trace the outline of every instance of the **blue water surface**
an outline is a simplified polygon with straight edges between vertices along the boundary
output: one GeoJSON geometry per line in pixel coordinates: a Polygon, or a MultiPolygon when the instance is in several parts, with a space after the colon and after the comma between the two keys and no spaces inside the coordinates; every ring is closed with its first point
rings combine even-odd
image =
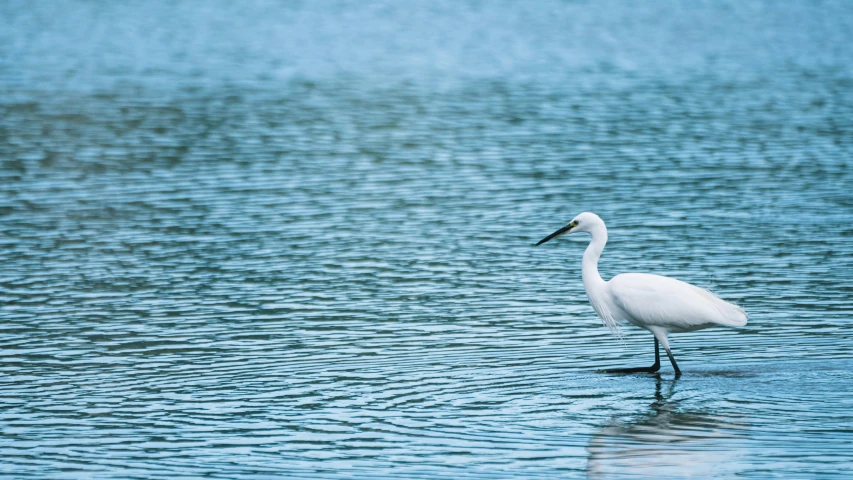
{"type": "Polygon", "coordinates": [[[757,478],[850,478],[853,467],[853,4],[845,1],[539,1],[289,2],[267,1],[8,1],[0,2],[0,475],[12,478],[757,478]],[[751,314],[748,326],[672,335],[671,344],[685,374],[676,380],[666,360],[660,375],[601,375],[596,369],[651,364],[654,347],[649,333],[628,327],[620,341],[603,327],[586,300],[579,274],[585,238],[562,238],[539,247],[531,245],[584,210],[601,214],[611,234],[599,268],[605,278],[630,270],[670,275],[711,289],[751,314]]]}

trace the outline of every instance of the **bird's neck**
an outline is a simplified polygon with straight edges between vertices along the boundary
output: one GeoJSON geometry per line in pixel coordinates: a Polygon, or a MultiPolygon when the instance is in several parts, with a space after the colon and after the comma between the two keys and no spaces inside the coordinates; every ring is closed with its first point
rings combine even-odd
{"type": "Polygon", "coordinates": [[[592,238],[583,256],[582,265],[582,278],[585,289],[589,297],[597,297],[605,285],[605,282],[600,275],[598,269],[598,262],[607,241],[607,229],[602,226],[591,231],[592,238]]]}

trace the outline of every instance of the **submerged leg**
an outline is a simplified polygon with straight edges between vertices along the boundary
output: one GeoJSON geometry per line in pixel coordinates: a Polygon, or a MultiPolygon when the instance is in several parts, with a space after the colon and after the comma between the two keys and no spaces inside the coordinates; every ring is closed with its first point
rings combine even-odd
{"type": "Polygon", "coordinates": [[[678,366],[672,353],[670,347],[668,339],[668,332],[660,327],[649,327],[649,329],[655,336],[658,342],[662,345],[666,352],[669,358],[674,370],[675,376],[679,377],[682,373],[678,366]]]}
{"type": "Polygon", "coordinates": [[[676,376],[680,376],[681,372],[669,347],[667,346],[665,349],[668,356],[670,360],[674,370],[676,376]]]}
{"type": "MultiPolygon", "coordinates": [[[[651,367],[622,368],[601,370],[599,371],[602,373],[656,373],[660,368],[660,361],[658,340],[655,337],[655,362],[651,367]]],[[[670,353],[670,358],[673,362],[673,366],[675,364],[670,353]]],[[[678,372],[677,366],[676,371],[678,372]]],[[[669,353],[668,348],[667,351],[669,353]]]]}

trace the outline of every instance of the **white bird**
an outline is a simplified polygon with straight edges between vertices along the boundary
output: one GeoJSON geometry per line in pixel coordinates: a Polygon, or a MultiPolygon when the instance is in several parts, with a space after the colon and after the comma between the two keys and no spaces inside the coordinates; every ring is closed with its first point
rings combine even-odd
{"type": "Polygon", "coordinates": [[[578,215],[567,225],[538,242],[537,246],[562,235],[583,232],[591,234],[591,240],[583,256],[582,265],[583,284],[589,300],[596,313],[613,332],[618,332],[619,322],[624,321],[649,331],[655,336],[655,363],[650,367],[611,369],[604,373],[657,372],[660,368],[659,343],[663,346],[677,375],[682,374],[670,350],[667,334],[693,331],[719,325],[737,327],[746,325],[748,316],[743,309],[719,298],[709,291],[675,279],[658,275],[639,273],[620,274],[607,281],[603,280],[598,271],[598,261],[607,241],[608,236],[606,227],[602,219],[594,213],[585,212],[578,215]]]}

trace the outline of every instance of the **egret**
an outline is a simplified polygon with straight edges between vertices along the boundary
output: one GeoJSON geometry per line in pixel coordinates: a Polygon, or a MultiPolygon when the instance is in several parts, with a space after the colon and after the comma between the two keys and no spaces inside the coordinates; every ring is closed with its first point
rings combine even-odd
{"type": "Polygon", "coordinates": [[[719,325],[737,327],[746,325],[748,316],[742,308],[721,299],[707,290],[669,277],[642,273],[625,273],[604,281],[598,271],[598,261],[608,239],[606,226],[599,216],[590,212],[584,212],[575,217],[570,223],[539,241],[536,246],[563,235],[583,232],[591,234],[591,240],[583,255],[582,266],[582,280],[588,298],[596,313],[610,330],[617,333],[619,322],[624,321],[647,330],[653,334],[655,341],[655,363],[650,367],[608,369],[603,373],[614,373],[657,372],[660,368],[659,344],[663,346],[677,376],[681,373],[668,343],[668,334],[693,331],[719,325]]]}

